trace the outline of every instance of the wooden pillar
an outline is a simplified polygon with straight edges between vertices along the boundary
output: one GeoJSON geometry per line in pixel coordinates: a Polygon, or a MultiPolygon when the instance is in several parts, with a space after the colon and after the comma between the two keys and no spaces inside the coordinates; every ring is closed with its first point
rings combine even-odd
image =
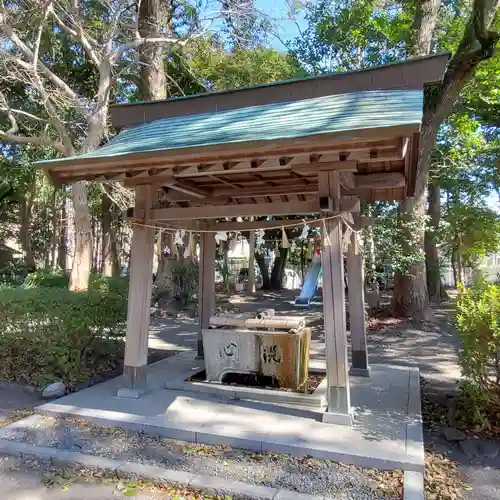
{"type": "MultiPolygon", "coordinates": [[[[153,261],[155,233],[154,228],[134,224],[131,246],[129,288],[124,368],[124,375],[126,383],[126,387],[119,388],[117,393],[118,397],[138,398],[147,391],[147,369],[148,343],[150,319],[150,309],[152,285],[153,261]]],[[[136,187],[136,199],[135,206],[139,209],[144,210],[146,220],[154,202],[154,187],[150,185],[136,187]]]]}
{"type": "Polygon", "coordinates": [[[354,376],[369,376],[369,370],[367,348],[365,318],[364,287],[364,275],[363,258],[359,246],[358,234],[351,232],[351,243],[348,250],[347,257],[348,291],[352,355],[352,364],[349,373],[354,376]]]}
{"type": "Polygon", "coordinates": [[[249,255],[248,278],[248,292],[251,294],[255,293],[255,250],[256,236],[255,231],[250,231],[249,240],[249,255]]]}
{"type": "Polygon", "coordinates": [[[200,233],[200,252],[199,285],[199,325],[197,351],[200,358],[204,357],[203,341],[202,330],[209,328],[209,318],[215,313],[215,268],[216,246],[215,234],[211,233],[200,233]]]}
{"type": "MultiPolygon", "coordinates": [[[[321,255],[323,274],[323,304],[326,351],[327,385],[327,397],[328,407],[323,416],[323,421],[329,423],[351,425],[352,421],[351,416],[347,349],[345,296],[343,254],[342,244],[343,224],[340,218],[336,218],[325,221],[322,228],[323,246],[321,255]]],[[[319,186],[320,206],[328,207],[334,213],[338,213],[339,209],[340,187],[339,173],[334,171],[319,172],[318,182],[319,186]]]]}

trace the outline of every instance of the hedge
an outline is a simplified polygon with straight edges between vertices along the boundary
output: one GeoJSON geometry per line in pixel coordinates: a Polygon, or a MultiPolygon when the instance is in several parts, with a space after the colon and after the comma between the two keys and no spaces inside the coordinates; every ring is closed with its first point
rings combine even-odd
{"type": "Polygon", "coordinates": [[[55,381],[63,381],[71,388],[79,382],[117,367],[123,358],[123,338],[125,330],[127,299],[126,280],[114,280],[96,279],[88,292],[71,292],[66,288],[47,287],[23,288],[0,288],[0,323],[2,327],[0,335],[0,379],[24,382],[40,387],[55,381]]]}
{"type": "Polygon", "coordinates": [[[457,301],[457,328],[461,343],[460,361],[463,378],[461,384],[465,394],[465,399],[471,418],[479,425],[500,424],[500,285],[479,281],[469,288],[462,288],[457,301]]]}

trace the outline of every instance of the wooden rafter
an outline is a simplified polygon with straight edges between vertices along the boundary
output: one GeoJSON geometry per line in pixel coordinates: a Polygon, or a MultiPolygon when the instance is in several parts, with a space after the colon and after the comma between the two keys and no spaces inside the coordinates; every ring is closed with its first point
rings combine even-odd
{"type": "Polygon", "coordinates": [[[233,143],[222,145],[165,151],[137,153],[124,158],[110,157],[100,157],[89,159],[75,159],[69,168],[65,163],[47,162],[45,168],[50,169],[50,173],[56,182],[65,182],[65,178],[71,181],[81,175],[88,179],[90,174],[101,174],[128,171],[138,169],[169,166],[174,167],[180,167],[224,161],[242,161],[257,158],[277,158],[285,156],[296,156],[308,153],[321,154],[337,151],[354,151],[360,148],[364,149],[377,148],[377,144],[382,144],[389,140],[394,145],[395,139],[402,136],[408,136],[415,131],[416,125],[400,125],[381,129],[365,129],[357,130],[354,139],[352,133],[321,134],[317,136],[291,139],[283,139],[270,145],[268,141],[257,141],[250,143],[233,143]]]}

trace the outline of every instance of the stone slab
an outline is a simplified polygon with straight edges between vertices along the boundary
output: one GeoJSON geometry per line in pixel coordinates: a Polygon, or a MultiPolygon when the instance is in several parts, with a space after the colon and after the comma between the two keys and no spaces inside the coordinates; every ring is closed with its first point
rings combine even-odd
{"type": "Polygon", "coordinates": [[[192,478],[189,484],[190,487],[197,488],[202,488],[213,494],[233,496],[263,500],[273,500],[279,491],[275,488],[255,485],[236,481],[230,481],[215,477],[199,475],[192,478]]]}
{"type": "Polygon", "coordinates": [[[157,480],[160,480],[176,484],[188,485],[195,475],[192,473],[184,471],[175,470],[133,462],[120,463],[116,470],[116,471],[119,476],[130,476],[130,475],[149,478],[157,480]]]}
{"type": "Polygon", "coordinates": [[[35,456],[39,458],[48,458],[64,462],[77,464],[86,466],[90,468],[94,468],[111,471],[115,471],[121,463],[115,460],[104,457],[83,454],[78,452],[73,452],[62,450],[55,448],[37,446],[27,443],[8,440],[0,439],[0,452],[9,455],[24,455],[35,456]]]}
{"type": "Polygon", "coordinates": [[[276,495],[273,500],[324,500],[326,497],[319,495],[313,495],[300,493],[293,491],[289,491],[280,489],[276,495]]]}
{"type": "Polygon", "coordinates": [[[424,464],[425,458],[423,428],[421,409],[420,384],[420,380],[419,369],[414,367],[408,367],[408,394],[407,421],[406,444],[406,452],[408,456],[424,464]]]}
{"type": "Polygon", "coordinates": [[[460,450],[469,458],[474,459],[483,459],[494,460],[498,456],[499,452],[499,444],[495,441],[480,439],[467,439],[459,442],[459,446],[460,450]]]}
{"type": "Polygon", "coordinates": [[[422,472],[410,471],[404,471],[403,488],[403,500],[424,500],[424,476],[422,472]]]}

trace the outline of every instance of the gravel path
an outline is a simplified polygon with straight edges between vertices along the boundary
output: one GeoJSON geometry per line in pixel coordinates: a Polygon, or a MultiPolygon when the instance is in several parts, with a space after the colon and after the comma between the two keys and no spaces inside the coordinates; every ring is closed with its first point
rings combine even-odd
{"type": "Polygon", "coordinates": [[[127,432],[122,429],[98,426],[70,418],[59,419],[35,415],[29,418],[33,425],[23,427],[2,437],[38,445],[152,465],[245,482],[251,484],[275,487],[304,493],[324,495],[332,499],[347,500],[396,499],[401,498],[396,494],[384,491],[381,482],[388,484],[398,480],[399,472],[378,473],[329,461],[271,453],[255,453],[228,447],[193,444],[166,438],[149,436],[141,433],[127,432]]]}

